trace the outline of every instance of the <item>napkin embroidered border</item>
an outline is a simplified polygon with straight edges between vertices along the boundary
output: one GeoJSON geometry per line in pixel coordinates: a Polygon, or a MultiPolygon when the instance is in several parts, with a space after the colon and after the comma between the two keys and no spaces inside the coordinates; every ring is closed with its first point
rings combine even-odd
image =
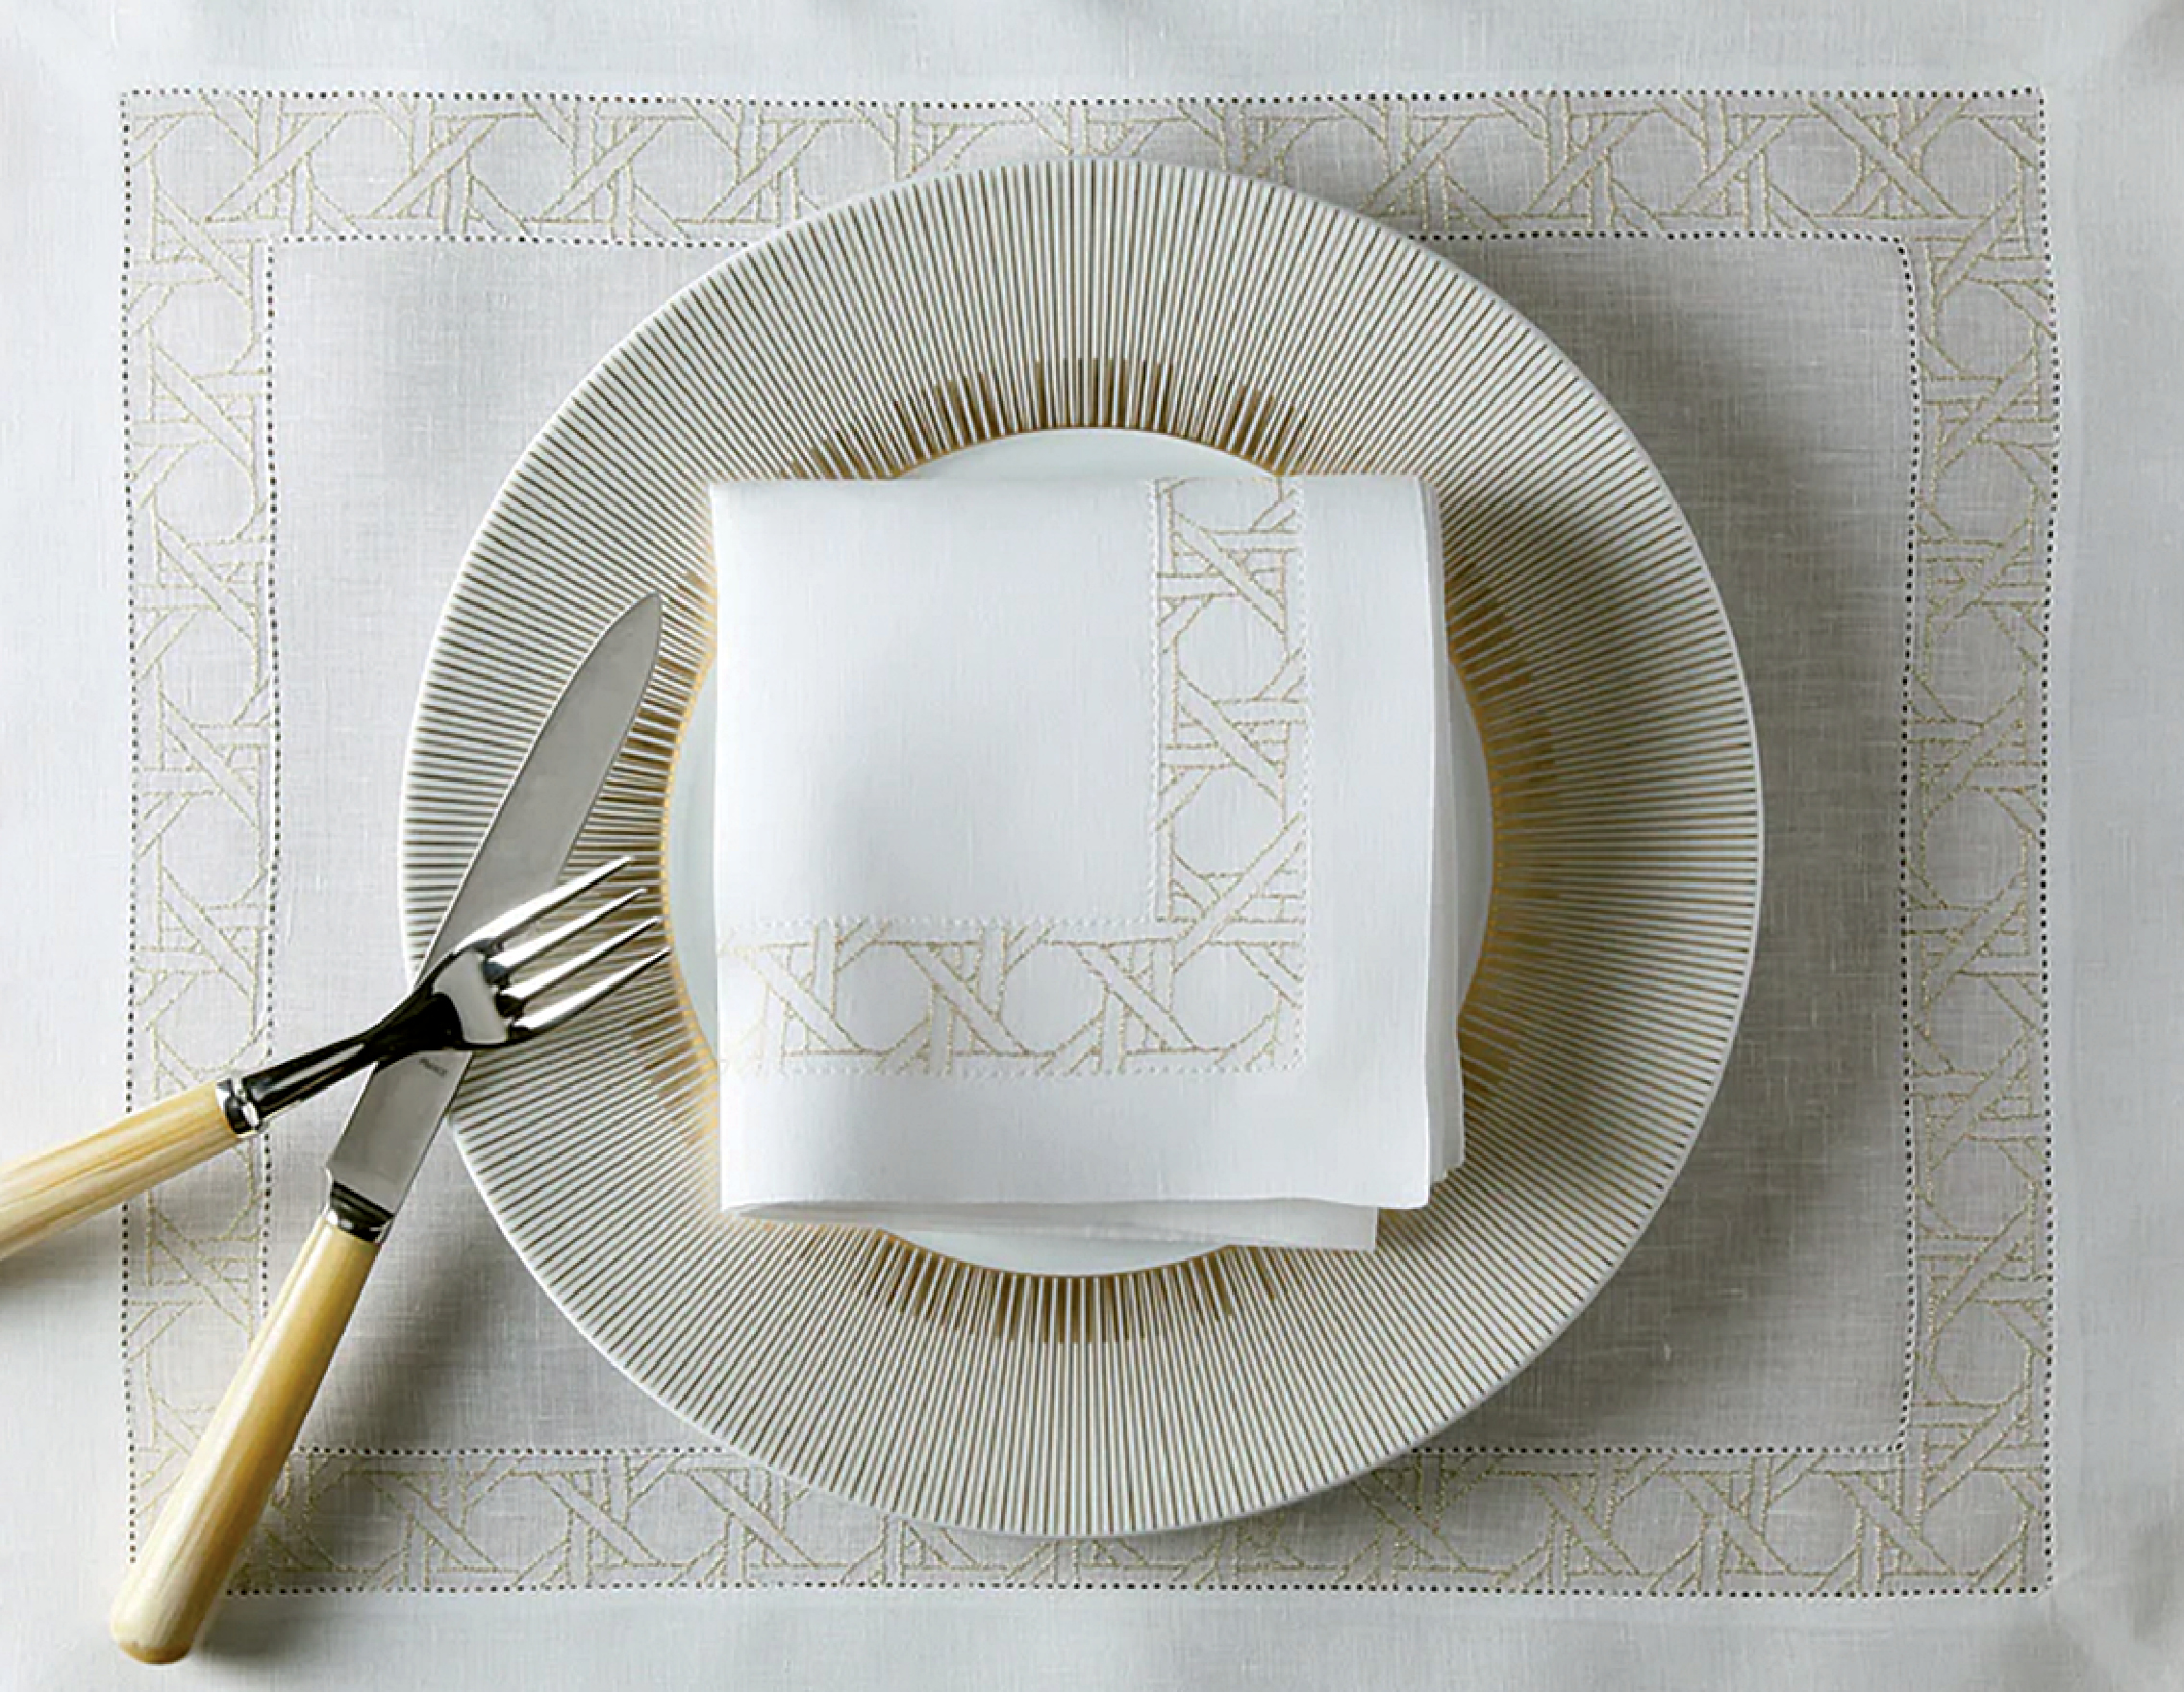
{"type": "MultiPolygon", "coordinates": [[[[1146,156],[1267,176],[1335,198],[1417,237],[1888,240],[1913,262],[1920,381],[1906,832],[1914,1295],[1910,1401],[1903,1437],[1888,1450],[1419,1451],[1306,1505],[1217,1528],[1116,1542],[1020,1544],[916,1527],[806,1491],[718,1450],[298,1452],[237,1584],[247,1591],[793,1584],[1288,1586],[1829,1596],[2040,1590],[2052,1564],[2047,1382],[2052,1311],[2045,857],[2047,616],[2059,415],[2040,105],[2034,93],[1587,92],[973,104],[751,102],[551,95],[152,91],[124,100],[123,392],[135,702],[130,1087],[143,1099],[266,1052],[279,834],[266,255],[284,240],[427,240],[734,245],[853,192],[924,171],[1075,153],[1146,156]]],[[[133,1530],[170,1482],[266,1300],[264,1148],[129,1207],[122,1241],[122,1334],[133,1530]]]]}
{"type": "Polygon", "coordinates": [[[925,922],[874,917],[819,919],[785,934],[757,928],[722,937],[720,954],[749,986],[750,1020],[723,1040],[723,1062],[743,1074],[878,1073],[974,1079],[1094,1077],[1290,1069],[1301,1061],[1306,1004],[1309,871],[1308,540],[1302,489],[1277,478],[1166,478],[1149,483],[1155,733],[1149,912],[1134,932],[1087,922],[925,922]],[[1237,870],[1196,865],[1177,846],[1177,832],[1220,774],[1250,785],[1268,800],[1262,833],[1243,844],[1237,870]],[[1271,666],[1252,691],[1227,697],[1193,664],[1192,630],[1223,606],[1264,622],[1278,644],[1271,666]],[[1251,984],[1241,1033],[1209,1032],[1177,986],[1191,964],[1221,952],[1238,966],[1227,978],[1251,984]],[[874,1034],[844,1007],[860,973],[875,971],[922,983],[922,1001],[874,1034]],[[1042,1011],[1075,998],[1080,1015],[1063,1033],[1035,1035],[1022,1015],[1024,970],[1044,965],[1038,993],[1042,1011]]]}

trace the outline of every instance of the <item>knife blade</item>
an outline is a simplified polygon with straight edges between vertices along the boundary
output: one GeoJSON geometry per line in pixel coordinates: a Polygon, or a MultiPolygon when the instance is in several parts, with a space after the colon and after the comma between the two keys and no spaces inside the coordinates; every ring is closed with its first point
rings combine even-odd
{"type": "MultiPolygon", "coordinates": [[[[468,1065],[468,1053],[445,1051],[410,1057],[376,1069],[356,1102],[328,1161],[329,1201],[117,1595],[110,1622],[117,1644],[138,1659],[163,1663],[186,1655],[234,1569],[298,1433],[394,1215],[398,1212],[468,1065]]],[[[426,954],[426,968],[502,909],[555,882],[633,722],[657,657],[664,614],[657,594],[640,599],[603,634],[577,669],[534,741],[472,858],[426,954]]]]}
{"type": "MultiPolygon", "coordinates": [[[[647,594],[601,635],[540,730],[479,846],[425,955],[426,968],[496,912],[553,884],[561,870],[630,726],[657,655],[662,623],[661,599],[647,594]]],[[[446,1051],[415,1055],[373,1072],[326,1164],[336,1201],[352,1207],[362,1227],[397,1212],[469,1064],[468,1052],[446,1051]]]]}

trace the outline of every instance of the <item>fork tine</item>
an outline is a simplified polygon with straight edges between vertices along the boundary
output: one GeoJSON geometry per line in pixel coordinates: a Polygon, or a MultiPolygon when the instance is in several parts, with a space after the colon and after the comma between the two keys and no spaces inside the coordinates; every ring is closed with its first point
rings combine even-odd
{"type": "Polygon", "coordinates": [[[526,1005],[540,995],[577,974],[636,938],[660,926],[661,919],[653,916],[590,947],[576,956],[540,972],[530,978],[509,981],[502,991],[526,1005]]]}
{"type": "Polygon", "coordinates": [[[642,889],[633,889],[541,935],[512,946],[505,945],[493,953],[493,960],[503,971],[512,973],[538,958],[557,949],[567,942],[640,897],[642,889]]]}
{"type": "Polygon", "coordinates": [[[536,1012],[528,1013],[517,1019],[514,1025],[520,1034],[526,1036],[540,1033],[578,1014],[615,992],[643,972],[671,955],[671,947],[663,948],[626,967],[608,978],[582,989],[536,1012]]]}
{"type": "Polygon", "coordinates": [[[503,913],[468,938],[464,946],[500,941],[586,892],[632,862],[626,855],[610,861],[503,913]]]}

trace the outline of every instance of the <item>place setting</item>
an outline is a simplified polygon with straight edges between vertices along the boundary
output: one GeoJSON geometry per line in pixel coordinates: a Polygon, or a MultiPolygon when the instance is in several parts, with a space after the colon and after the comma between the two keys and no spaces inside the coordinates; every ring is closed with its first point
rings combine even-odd
{"type": "Polygon", "coordinates": [[[223,1595],[979,1585],[1870,1597],[2038,1582],[2047,1521],[2034,1240],[2007,1038],[2030,870],[1959,795],[2023,821],[1968,701],[2019,689],[2028,650],[1981,633],[2018,586],[1949,563],[2045,531],[2017,508],[2029,413],[1983,421],[1946,374],[2015,360],[2016,271],[1946,268],[1965,231],[2029,228],[2014,95],[1953,115],[1989,152],[1935,155],[1954,219],[1921,234],[1850,208],[1799,234],[1843,165],[1833,96],[1627,96],[1629,232],[1534,218],[1522,101],[1297,102],[1290,151],[1238,163],[1189,108],[1042,114],[440,101],[410,119],[478,129],[466,198],[401,201],[365,96],[133,95],[132,335],[139,665],[131,1113],[0,1167],[0,1253],[27,1264],[119,1207],[130,1564],[113,1584],[119,1649],[171,1662],[220,1632],[223,1595]],[[258,609],[163,623],[233,494],[167,442],[230,331],[212,290],[249,306],[246,550],[258,609]],[[267,149],[301,122],[318,160],[280,229],[221,189],[209,124],[267,149]],[[1674,148],[1765,134],[1769,210],[1701,204],[1674,148]],[[575,133],[652,149],[610,208],[552,184],[575,133]],[[217,822],[163,759],[215,720],[217,822]],[[765,189],[722,189],[707,147],[793,152],[765,189]],[[1447,118],[1427,187],[1372,175],[1374,147],[1421,148],[1447,118]],[[163,961],[209,926],[240,962],[200,978],[163,961]],[[250,219],[193,304],[185,251],[250,219]],[[1967,939],[1979,877],[2011,911],[1967,939]],[[913,145],[970,124],[941,164],[913,145]]]}

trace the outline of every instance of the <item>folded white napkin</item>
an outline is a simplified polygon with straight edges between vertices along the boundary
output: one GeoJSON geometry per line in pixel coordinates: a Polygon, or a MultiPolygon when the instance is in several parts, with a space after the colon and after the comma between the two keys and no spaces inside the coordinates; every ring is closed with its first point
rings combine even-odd
{"type": "Polygon", "coordinates": [[[1448,700],[1438,530],[1428,491],[1408,479],[1239,477],[1142,480],[733,484],[714,491],[719,639],[715,865],[724,1203],[746,1213],[895,1225],[1369,1248],[1379,1207],[1415,1207],[1461,1154],[1448,700]]]}

